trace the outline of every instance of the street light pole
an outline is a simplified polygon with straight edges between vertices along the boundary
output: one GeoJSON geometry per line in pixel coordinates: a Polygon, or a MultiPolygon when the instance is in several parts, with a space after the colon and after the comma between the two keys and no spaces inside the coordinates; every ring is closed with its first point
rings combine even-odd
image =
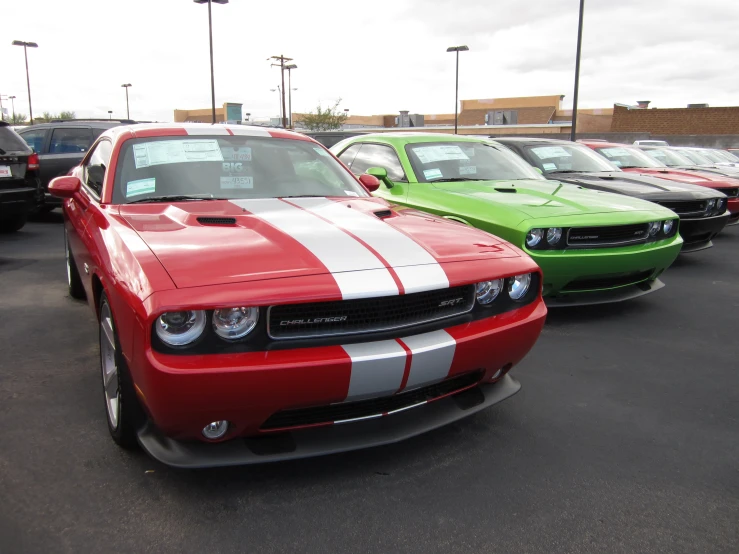
{"type": "Polygon", "coordinates": [[[467,51],[470,49],[466,45],[451,47],[447,48],[447,52],[456,52],[456,65],[455,88],[455,123],[454,134],[456,135],[458,132],[458,87],[459,65],[459,52],[467,51]]]}
{"type": "Polygon", "coordinates": [[[30,42],[14,40],[11,45],[23,46],[24,50],[27,79],[28,100],[29,104],[29,110],[30,124],[33,125],[33,117],[31,97],[30,84],[30,78],[28,65],[27,50],[28,47],[34,48],[38,48],[38,44],[34,42],[30,42]]]}
{"type": "Polygon", "coordinates": [[[274,63],[270,65],[280,67],[281,73],[281,80],[282,86],[281,90],[282,120],[282,124],[283,128],[287,127],[286,109],[285,100],[285,93],[284,72],[286,67],[285,62],[292,61],[292,58],[288,58],[283,55],[278,56],[271,56],[268,60],[272,59],[279,60],[280,64],[274,63]]]}
{"type": "Polygon", "coordinates": [[[130,119],[129,101],[129,97],[128,88],[132,86],[132,83],[129,83],[121,85],[121,87],[125,88],[126,93],[127,119],[130,119]]]}
{"type": "Polygon", "coordinates": [[[580,0],[579,14],[578,33],[576,59],[575,78],[572,116],[571,139],[574,142],[576,138],[577,112],[578,108],[579,82],[581,53],[583,25],[584,7],[584,0],[580,0]]]}
{"type": "Polygon", "coordinates": [[[293,116],[291,101],[291,96],[292,90],[294,90],[291,86],[291,69],[297,69],[297,64],[291,64],[284,67],[288,72],[288,87],[289,109],[289,127],[293,129],[293,125],[292,114],[293,116]]]}
{"type": "Polygon", "coordinates": [[[218,4],[227,4],[230,0],[192,0],[196,3],[201,4],[207,3],[208,7],[209,38],[210,50],[210,63],[211,85],[212,107],[212,123],[215,124],[216,120],[215,94],[214,77],[214,67],[213,44],[212,19],[211,4],[214,2],[218,4]]]}
{"type": "Polygon", "coordinates": [[[14,124],[16,123],[15,119],[14,100],[17,97],[13,95],[8,97],[11,101],[12,107],[12,120],[14,124]]]}

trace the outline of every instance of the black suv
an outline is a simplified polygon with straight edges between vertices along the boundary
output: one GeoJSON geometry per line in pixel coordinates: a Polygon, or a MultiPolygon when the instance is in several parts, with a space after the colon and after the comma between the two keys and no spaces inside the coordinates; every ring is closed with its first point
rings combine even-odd
{"type": "Polygon", "coordinates": [[[20,136],[28,143],[39,156],[41,185],[43,192],[39,197],[38,210],[42,212],[52,210],[61,205],[61,200],[48,194],[48,184],[54,177],[66,175],[71,169],[79,164],[94,141],[106,130],[119,125],[135,123],[129,120],[87,120],[73,120],[55,121],[29,126],[19,131],[20,136]]]}
{"type": "Polygon", "coordinates": [[[29,213],[36,203],[40,190],[40,183],[38,177],[38,157],[8,123],[0,121],[0,232],[15,232],[25,225],[29,213]]]}

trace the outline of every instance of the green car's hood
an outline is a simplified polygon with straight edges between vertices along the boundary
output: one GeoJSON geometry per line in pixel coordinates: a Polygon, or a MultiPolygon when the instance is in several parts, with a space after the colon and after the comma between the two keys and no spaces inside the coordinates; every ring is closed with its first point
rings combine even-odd
{"type": "Polygon", "coordinates": [[[481,202],[486,202],[517,210],[529,218],[540,218],[585,215],[623,211],[652,211],[662,213],[664,209],[650,202],[622,195],[595,191],[573,185],[547,180],[516,180],[507,181],[434,182],[433,186],[437,189],[452,194],[470,196],[481,202]]]}

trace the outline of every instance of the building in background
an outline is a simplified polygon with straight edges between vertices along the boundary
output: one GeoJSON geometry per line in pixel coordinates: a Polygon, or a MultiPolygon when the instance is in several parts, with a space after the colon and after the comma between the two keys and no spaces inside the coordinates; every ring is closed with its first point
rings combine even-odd
{"type": "Polygon", "coordinates": [[[637,106],[615,105],[614,110],[611,131],[621,133],[648,133],[655,136],[712,135],[739,135],[739,107],[710,107],[706,104],[691,104],[684,108],[648,108],[650,101],[642,101],[637,106]]]}
{"type": "MultiPolygon", "coordinates": [[[[212,123],[212,108],[188,110],[174,109],[174,122],[191,122],[212,123]]],[[[242,103],[230,103],[226,102],[222,107],[216,109],[216,123],[223,123],[227,121],[232,122],[243,122],[242,103]]]]}

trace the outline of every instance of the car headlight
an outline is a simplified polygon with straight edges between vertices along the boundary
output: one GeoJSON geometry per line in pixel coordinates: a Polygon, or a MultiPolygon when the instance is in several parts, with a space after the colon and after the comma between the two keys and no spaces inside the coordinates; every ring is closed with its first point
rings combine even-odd
{"type": "Polygon", "coordinates": [[[548,243],[552,246],[556,245],[560,241],[562,234],[562,228],[558,228],[550,228],[547,230],[546,237],[548,243]]]}
{"type": "Polygon", "coordinates": [[[654,237],[658,234],[663,223],[659,222],[651,222],[649,225],[649,236],[654,237]]]}
{"type": "Polygon", "coordinates": [[[662,227],[663,227],[663,231],[665,235],[670,235],[671,232],[674,226],[674,220],[666,220],[665,222],[664,220],[662,227]]]}
{"type": "Polygon", "coordinates": [[[725,199],[719,199],[717,202],[717,212],[719,215],[723,213],[724,212],[727,200],[725,199]]]}
{"type": "Polygon", "coordinates": [[[707,210],[708,211],[709,211],[713,210],[716,205],[716,199],[711,199],[708,201],[707,210]]]}
{"type": "Polygon", "coordinates": [[[531,274],[525,274],[523,275],[517,275],[510,280],[509,287],[509,297],[515,301],[521,300],[525,296],[529,289],[531,282],[531,274]]]}
{"type": "Polygon", "coordinates": [[[243,337],[250,333],[256,326],[259,314],[259,309],[255,307],[234,307],[230,308],[223,308],[214,310],[212,318],[213,329],[219,337],[228,340],[235,340],[243,337]]]}
{"type": "Polygon", "coordinates": [[[165,343],[172,346],[184,346],[193,342],[199,338],[205,330],[206,324],[206,315],[204,311],[200,310],[192,310],[188,311],[167,312],[158,317],[155,323],[155,328],[157,336],[165,343]]]}
{"type": "Polygon", "coordinates": [[[494,301],[498,296],[503,287],[503,280],[501,279],[481,282],[476,284],[476,299],[479,304],[488,305],[494,301]]]}
{"type": "Polygon", "coordinates": [[[544,235],[544,229],[531,229],[526,236],[526,245],[531,248],[536,247],[541,241],[544,235]]]}

